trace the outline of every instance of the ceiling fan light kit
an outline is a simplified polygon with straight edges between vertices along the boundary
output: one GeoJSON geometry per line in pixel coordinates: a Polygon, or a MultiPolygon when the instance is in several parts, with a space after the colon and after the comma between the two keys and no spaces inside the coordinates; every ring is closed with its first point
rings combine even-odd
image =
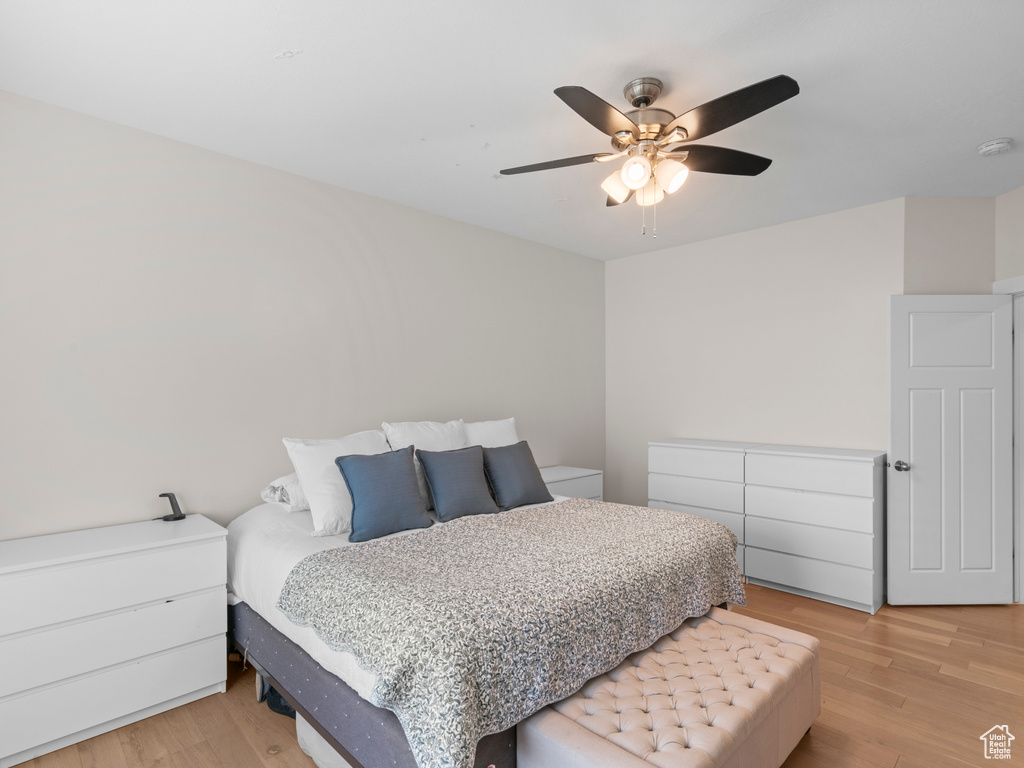
{"type": "Polygon", "coordinates": [[[624,164],[621,169],[620,174],[623,184],[628,188],[632,190],[637,190],[645,186],[651,177],[653,168],[651,163],[644,154],[638,154],[630,157],[624,164]]]}
{"type": "Polygon", "coordinates": [[[617,169],[605,179],[601,184],[601,188],[616,205],[625,202],[633,192],[622,180],[621,172],[617,169]]]}
{"type": "Polygon", "coordinates": [[[682,162],[673,159],[665,158],[658,163],[655,176],[659,186],[664,192],[670,194],[678,190],[686,180],[689,170],[682,162]]]}
{"type": "Polygon", "coordinates": [[[646,207],[655,205],[664,199],[665,193],[660,186],[652,178],[646,185],[637,191],[636,196],[638,205],[642,207],[646,207]]]}
{"type": "Polygon", "coordinates": [[[598,153],[501,170],[501,175],[511,175],[593,162],[611,162],[627,156],[620,170],[606,177],[600,186],[607,195],[607,206],[621,205],[634,195],[641,207],[652,206],[680,188],[691,171],[752,176],[760,174],[772,163],[770,159],[732,149],[687,143],[725,129],[797,95],[800,89],[795,80],[785,75],[778,75],[706,103],[678,116],[652,105],[662,92],[663,82],[651,77],[637,78],[626,85],[623,94],[634,109],[625,114],[581,86],[566,86],[555,89],[555,94],[579,115],[611,138],[613,153],[598,153]]]}

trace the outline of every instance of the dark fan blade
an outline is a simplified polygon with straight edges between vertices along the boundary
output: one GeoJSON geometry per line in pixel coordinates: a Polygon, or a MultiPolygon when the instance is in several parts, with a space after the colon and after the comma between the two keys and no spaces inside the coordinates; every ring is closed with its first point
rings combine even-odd
{"type": "Polygon", "coordinates": [[[638,126],[624,114],[602,99],[586,89],[579,86],[566,86],[555,89],[554,93],[560,98],[572,109],[596,128],[609,136],[614,136],[616,132],[627,131],[638,139],[640,134],[638,126]]]}
{"type": "Polygon", "coordinates": [[[619,205],[626,202],[633,197],[634,192],[632,189],[624,200],[621,201],[617,201],[609,195],[606,202],[606,207],[610,207],[619,205]]]}
{"type": "Polygon", "coordinates": [[[779,75],[715,99],[693,109],[676,118],[663,129],[662,134],[667,135],[676,127],[683,127],[687,133],[687,140],[694,140],[708,136],[749,118],[778,104],[798,94],[799,87],[796,81],[786,75],[779,75]]]}
{"type": "Polygon", "coordinates": [[[687,153],[686,158],[682,161],[690,171],[724,174],[753,176],[761,173],[771,165],[773,160],[756,155],[731,149],[702,145],[684,145],[675,153],[668,153],[667,157],[681,160],[683,152],[687,153]]]}
{"type": "Polygon", "coordinates": [[[583,164],[593,161],[598,158],[605,157],[612,153],[597,153],[588,155],[578,156],[513,168],[501,170],[499,174],[506,175],[511,175],[562,167],[583,164]]]}

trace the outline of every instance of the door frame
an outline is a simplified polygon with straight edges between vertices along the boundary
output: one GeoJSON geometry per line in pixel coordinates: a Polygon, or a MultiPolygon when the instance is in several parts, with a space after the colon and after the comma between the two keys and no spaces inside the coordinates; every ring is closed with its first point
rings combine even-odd
{"type": "Polygon", "coordinates": [[[1013,389],[1014,427],[1013,431],[1014,455],[1014,502],[1014,601],[1020,603],[1024,598],[1024,569],[1021,562],[1024,557],[1024,512],[1022,512],[1022,494],[1024,494],[1024,450],[1018,450],[1018,442],[1024,439],[1024,349],[1024,343],[1017,345],[1015,338],[1015,329],[1019,327],[1024,328],[1024,275],[993,282],[992,294],[1013,295],[1013,323],[1014,333],[1013,356],[1013,389]]]}

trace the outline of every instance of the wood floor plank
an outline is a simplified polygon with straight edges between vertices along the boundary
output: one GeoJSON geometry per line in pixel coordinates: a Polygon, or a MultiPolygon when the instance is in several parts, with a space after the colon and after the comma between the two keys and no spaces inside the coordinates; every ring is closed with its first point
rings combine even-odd
{"type": "Polygon", "coordinates": [[[975,764],[934,743],[928,738],[885,715],[876,715],[860,710],[834,710],[822,708],[821,723],[852,733],[862,732],[861,739],[868,743],[895,750],[900,754],[911,754],[927,759],[933,768],[964,768],[975,764]]]}
{"type": "Polygon", "coordinates": [[[821,659],[821,670],[823,679],[837,682],[842,680],[850,669],[850,666],[842,663],[830,657],[821,659]]]}
{"type": "Polygon", "coordinates": [[[882,606],[879,612],[895,611],[901,614],[932,618],[938,621],[957,624],[961,624],[964,606],[923,605],[909,606],[894,606],[887,604],[882,606]]]}
{"type": "MultiPolygon", "coordinates": [[[[309,760],[296,741],[294,720],[276,714],[274,721],[268,721],[262,711],[252,706],[250,702],[240,698],[226,700],[229,713],[248,742],[267,768],[288,768],[307,765],[309,760]]],[[[251,699],[255,700],[255,694],[250,692],[251,699]]]]}
{"type": "Polygon", "coordinates": [[[854,611],[844,607],[824,603],[821,605],[827,605],[828,609],[823,609],[818,606],[802,605],[795,607],[790,613],[794,619],[812,623],[816,622],[826,624],[834,631],[852,635],[864,629],[874,617],[862,612],[854,611]]]}
{"type": "Polygon", "coordinates": [[[168,757],[168,768],[223,768],[223,764],[218,758],[216,754],[208,743],[204,741],[170,753],[168,757]]]}
{"type": "Polygon", "coordinates": [[[181,751],[204,742],[204,736],[194,719],[189,708],[180,707],[160,714],[152,718],[158,737],[164,744],[168,752],[181,751]]]}
{"type": "Polygon", "coordinates": [[[268,765],[247,740],[227,709],[221,697],[208,697],[193,703],[195,718],[205,738],[205,742],[213,751],[223,768],[257,768],[268,765]]]}
{"type": "MultiPolygon", "coordinates": [[[[907,754],[902,754],[899,759],[896,768],[934,768],[933,764],[926,757],[922,756],[907,754]]],[[[973,765],[970,763],[958,762],[959,765],[973,765]]]]}
{"type": "Polygon", "coordinates": [[[159,736],[155,717],[124,726],[117,731],[122,751],[130,765],[151,768],[168,755],[168,749],[159,736]]]}
{"type": "Polygon", "coordinates": [[[35,768],[82,768],[81,759],[76,745],[72,745],[42,756],[26,763],[23,765],[31,765],[35,768]]]}
{"type": "Polygon", "coordinates": [[[981,643],[977,644],[966,642],[957,637],[951,643],[949,656],[944,656],[943,663],[952,664],[965,668],[973,662],[1008,670],[1018,674],[1024,674],[1024,653],[1021,648],[1008,650],[998,645],[981,643]]]}
{"type": "Polygon", "coordinates": [[[900,755],[899,751],[885,746],[869,742],[863,739],[856,733],[851,733],[831,726],[819,719],[812,727],[810,733],[797,747],[790,759],[785,763],[785,768],[794,768],[789,764],[798,753],[808,748],[815,749],[821,754],[837,759],[837,765],[843,768],[858,768],[863,764],[876,768],[890,768],[896,764],[900,755]]]}
{"type": "Polygon", "coordinates": [[[976,712],[992,713],[1014,711],[1020,706],[1020,697],[989,688],[979,684],[939,674],[928,676],[891,668],[878,668],[869,674],[853,669],[848,676],[865,683],[913,698],[935,701],[954,715],[965,708],[972,708],[976,712]]]}
{"type": "Polygon", "coordinates": [[[822,697],[826,696],[843,701],[851,707],[859,707],[873,704],[885,706],[897,709],[901,708],[906,701],[906,697],[900,693],[887,690],[847,677],[839,681],[822,681],[822,697]]]}
{"type": "Polygon", "coordinates": [[[946,618],[941,619],[930,615],[924,615],[892,606],[884,605],[873,618],[880,620],[885,620],[917,625],[945,633],[950,635],[955,634],[959,626],[959,622],[950,621],[946,618]]]}
{"type": "Polygon", "coordinates": [[[819,638],[823,649],[827,651],[828,655],[839,660],[853,668],[870,670],[876,666],[887,667],[894,661],[891,656],[879,653],[874,650],[867,650],[852,644],[838,641],[831,638],[819,638]]]}
{"type": "Polygon", "coordinates": [[[923,626],[910,621],[903,620],[901,616],[893,611],[873,616],[865,626],[865,632],[871,630],[893,632],[921,643],[929,643],[949,647],[956,631],[956,626],[952,631],[923,626]]]}
{"type": "Polygon", "coordinates": [[[1024,711],[1024,675],[1005,669],[998,669],[971,661],[966,670],[952,664],[944,664],[939,667],[939,673],[975,683],[989,688],[993,688],[1022,698],[1014,708],[1018,711],[1024,711]]]}
{"type": "Polygon", "coordinates": [[[111,731],[81,742],[77,746],[82,768],[131,768],[131,765],[126,758],[123,751],[116,731],[111,731]]]}
{"type": "MultiPolygon", "coordinates": [[[[915,719],[919,718],[925,721],[940,724],[949,724],[950,720],[948,710],[938,705],[934,702],[913,698],[906,698],[902,709],[915,719]]],[[[955,726],[962,734],[975,734],[978,738],[996,723],[990,719],[986,719],[986,715],[963,710],[961,710],[956,717],[955,726]]]]}
{"type": "Polygon", "coordinates": [[[889,668],[920,674],[934,674],[938,673],[941,663],[914,656],[909,656],[901,654],[897,654],[889,668]]]}

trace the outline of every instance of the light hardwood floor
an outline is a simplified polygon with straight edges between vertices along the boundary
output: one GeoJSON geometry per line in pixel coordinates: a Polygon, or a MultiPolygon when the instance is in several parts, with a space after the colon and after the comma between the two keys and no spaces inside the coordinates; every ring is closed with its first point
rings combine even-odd
{"type": "MultiPolygon", "coordinates": [[[[736,611],[811,634],[822,640],[822,714],[785,764],[787,768],[961,768],[986,764],[979,737],[995,725],[1007,725],[1018,741],[1008,766],[1024,763],[1024,605],[996,606],[883,607],[876,616],[748,584],[748,606],[736,611]]],[[[294,736],[294,722],[255,702],[253,670],[230,663],[228,691],[22,764],[27,768],[309,768],[314,764],[300,750],[294,736]]]]}

